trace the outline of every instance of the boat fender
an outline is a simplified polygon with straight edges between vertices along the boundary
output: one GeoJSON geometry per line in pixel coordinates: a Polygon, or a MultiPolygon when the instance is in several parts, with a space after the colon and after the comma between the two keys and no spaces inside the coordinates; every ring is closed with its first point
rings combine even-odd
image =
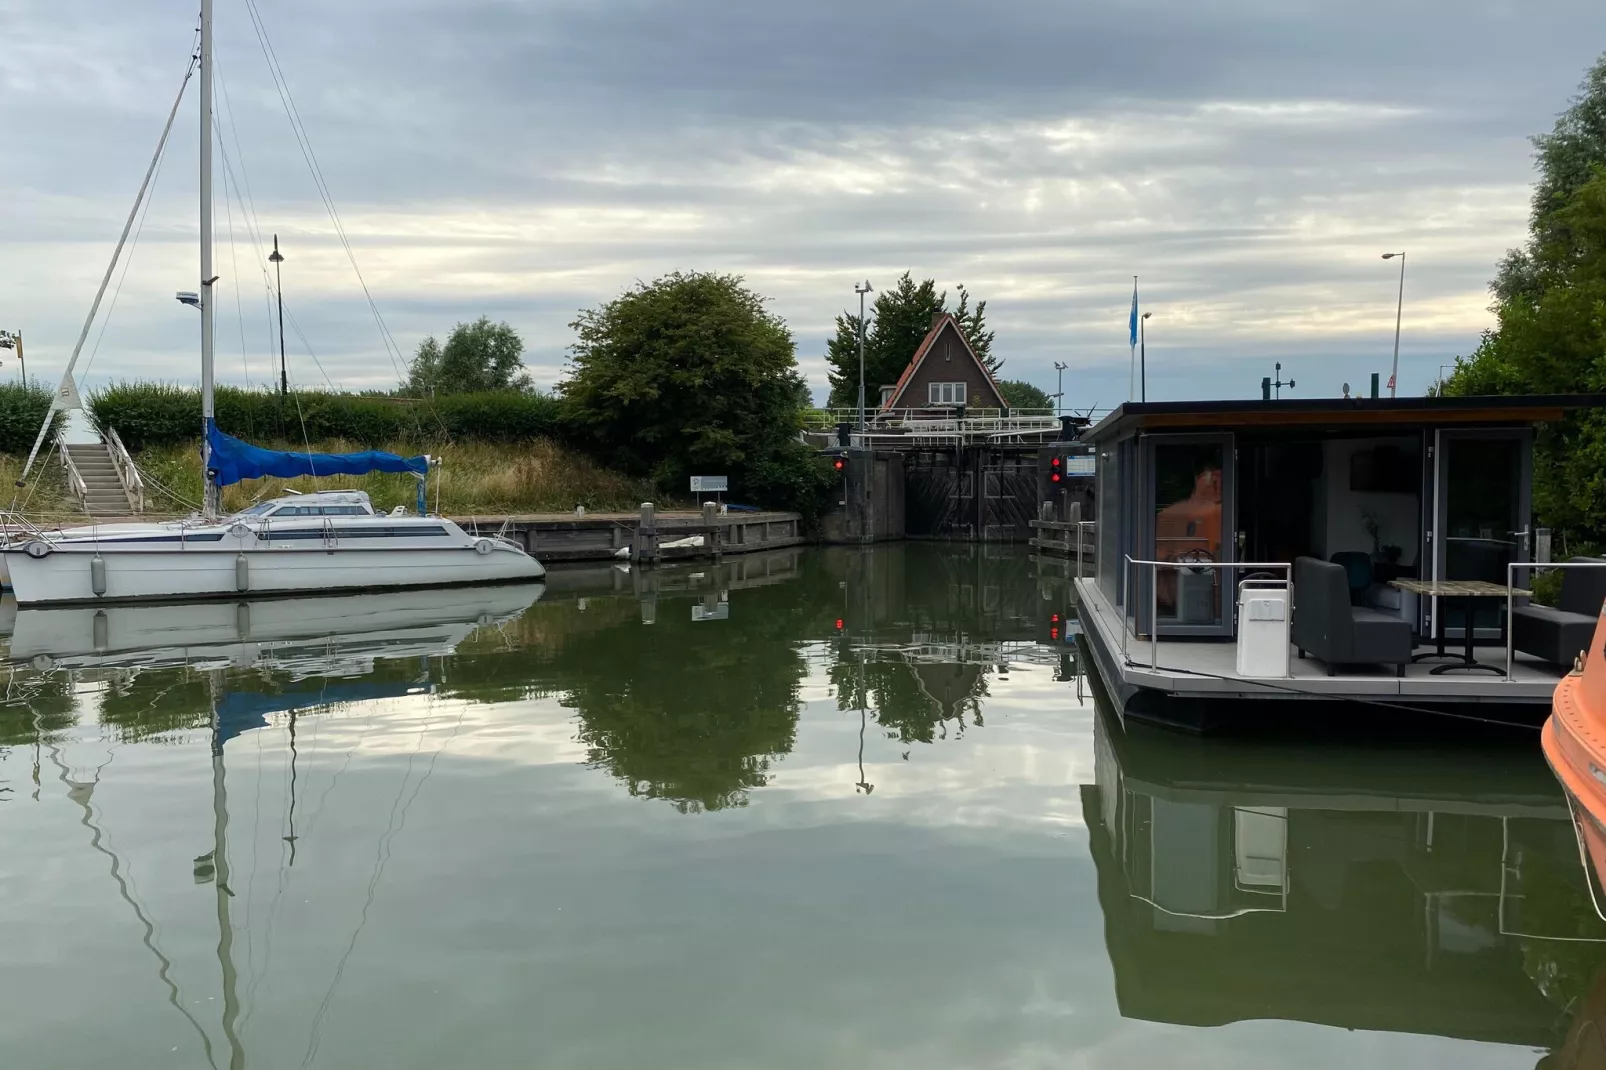
{"type": "Polygon", "coordinates": [[[235,565],[235,579],[237,591],[246,593],[249,589],[249,562],[244,554],[237,554],[235,565]]]}
{"type": "Polygon", "coordinates": [[[248,602],[238,602],[236,606],[236,626],[238,638],[243,641],[249,640],[251,635],[250,606],[248,602]]]}
{"type": "Polygon", "coordinates": [[[109,620],[105,610],[97,610],[92,620],[92,639],[94,648],[96,652],[104,653],[109,647],[109,620]]]}
{"type": "Polygon", "coordinates": [[[493,543],[488,539],[483,538],[476,541],[474,548],[476,552],[481,555],[487,555],[493,550],[493,543]]]}
{"type": "Polygon", "coordinates": [[[97,596],[105,596],[107,589],[107,571],[105,559],[98,554],[90,560],[91,582],[91,590],[97,596]]]}
{"type": "Polygon", "coordinates": [[[36,559],[40,559],[46,556],[51,552],[51,548],[49,544],[40,540],[34,540],[27,543],[24,547],[24,551],[31,557],[36,559]]]}

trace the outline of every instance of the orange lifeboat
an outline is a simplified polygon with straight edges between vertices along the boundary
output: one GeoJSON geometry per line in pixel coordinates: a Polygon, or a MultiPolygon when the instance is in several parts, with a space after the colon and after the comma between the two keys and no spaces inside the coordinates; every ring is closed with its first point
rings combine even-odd
{"type": "Polygon", "coordinates": [[[1549,764],[1568,796],[1582,851],[1586,853],[1601,887],[1606,887],[1606,613],[1602,613],[1586,656],[1559,684],[1554,694],[1552,712],[1542,730],[1542,748],[1549,764]]]}

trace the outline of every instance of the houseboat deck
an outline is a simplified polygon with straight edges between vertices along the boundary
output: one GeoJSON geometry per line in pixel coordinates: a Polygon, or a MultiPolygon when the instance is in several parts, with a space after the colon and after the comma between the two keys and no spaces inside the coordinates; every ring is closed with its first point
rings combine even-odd
{"type": "MultiPolygon", "coordinates": [[[[1238,675],[1234,642],[1160,639],[1156,657],[1150,639],[1133,635],[1124,616],[1089,577],[1074,581],[1082,627],[1107,691],[1123,706],[1140,691],[1187,699],[1367,700],[1438,706],[1465,703],[1533,705],[1545,709],[1564,670],[1520,653],[1515,656],[1510,678],[1473,668],[1435,675],[1431,670],[1449,661],[1428,660],[1409,664],[1402,678],[1389,666],[1344,666],[1332,677],[1320,660],[1298,658],[1290,646],[1290,677],[1267,680],[1238,675]]],[[[1474,648],[1480,664],[1504,670],[1506,656],[1504,646],[1474,648]]],[[[1431,652],[1432,644],[1419,642],[1417,653],[1431,652]]]]}

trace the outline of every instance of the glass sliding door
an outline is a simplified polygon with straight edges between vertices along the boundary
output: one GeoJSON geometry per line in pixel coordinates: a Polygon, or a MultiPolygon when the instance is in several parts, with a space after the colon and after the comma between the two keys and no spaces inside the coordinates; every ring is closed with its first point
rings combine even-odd
{"type": "Polygon", "coordinates": [[[1151,592],[1148,570],[1144,570],[1142,585],[1145,600],[1138,608],[1146,631],[1151,605],[1161,634],[1230,635],[1232,628],[1232,578],[1229,571],[1205,565],[1232,560],[1234,442],[1232,435],[1201,435],[1151,436],[1144,440],[1146,483],[1144,524],[1146,553],[1151,561],[1176,562],[1182,567],[1157,569],[1151,592]]]}
{"type": "MultiPolygon", "coordinates": [[[[1505,586],[1509,564],[1529,562],[1531,542],[1531,439],[1528,432],[1444,432],[1438,432],[1434,461],[1435,487],[1434,559],[1435,577],[1448,580],[1480,580],[1505,586]]],[[[1501,633],[1505,605],[1494,598],[1478,601],[1474,619],[1476,636],[1496,639],[1501,633]]],[[[1448,615],[1437,623],[1447,637],[1463,637],[1465,622],[1457,615],[1448,615]]],[[[1515,576],[1519,587],[1527,580],[1523,569],[1515,576]]]]}

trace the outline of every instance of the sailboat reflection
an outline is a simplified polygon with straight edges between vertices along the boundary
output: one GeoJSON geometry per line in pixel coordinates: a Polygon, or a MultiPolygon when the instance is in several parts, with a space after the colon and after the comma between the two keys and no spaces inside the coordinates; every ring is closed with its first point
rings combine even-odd
{"type": "Polygon", "coordinates": [[[10,660],[44,671],[57,668],[113,668],[144,669],[184,665],[196,668],[258,666],[288,670],[293,674],[357,675],[371,672],[375,658],[447,655],[477,629],[515,619],[540,597],[545,588],[538,584],[286,599],[260,599],[226,603],[23,609],[17,613],[9,647],[10,660]]]}
{"type": "Polygon", "coordinates": [[[1120,1011],[1130,1017],[1196,1026],[1270,1018],[1562,1049],[1569,1019],[1606,961],[1606,926],[1592,908],[1566,805],[1537,756],[1522,748],[1469,748],[1455,752],[1200,740],[1118,721],[1102,710],[1095,737],[1096,783],[1081,789],[1120,1011]]]}

